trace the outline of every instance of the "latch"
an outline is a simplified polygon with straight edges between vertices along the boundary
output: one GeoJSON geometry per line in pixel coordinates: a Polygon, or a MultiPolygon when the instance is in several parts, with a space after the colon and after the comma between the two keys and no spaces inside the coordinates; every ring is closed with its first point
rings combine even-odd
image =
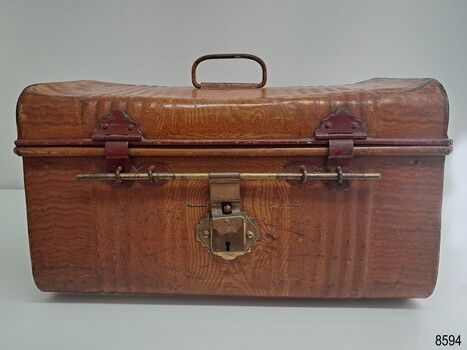
{"type": "Polygon", "coordinates": [[[143,138],[142,132],[139,128],[139,124],[135,121],[123,111],[119,110],[113,110],[110,114],[99,120],[92,136],[92,140],[98,142],[105,142],[105,157],[109,164],[110,171],[114,172],[118,171],[129,172],[133,169],[129,157],[129,143],[133,141],[141,141],[143,138]]]}
{"type": "Polygon", "coordinates": [[[354,139],[366,139],[367,135],[364,122],[360,119],[356,118],[346,107],[340,107],[332,114],[322,119],[318,127],[315,131],[315,139],[320,140],[328,140],[329,144],[329,150],[327,164],[328,171],[338,173],[338,180],[334,182],[326,182],[328,187],[346,190],[350,189],[350,181],[343,178],[344,172],[351,172],[351,161],[353,157],[354,139]]]}
{"type": "Polygon", "coordinates": [[[207,249],[210,253],[221,257],[226,260],[231,260],[250,251],[252,246],[260,239],[260,230],[255,219],[251,217],[245,212],[241,211],[240,186],[240,173],[209,173],[210,185],[210,201],[211,211],[202,220],[197,229],[197,238],[207,249]]]}

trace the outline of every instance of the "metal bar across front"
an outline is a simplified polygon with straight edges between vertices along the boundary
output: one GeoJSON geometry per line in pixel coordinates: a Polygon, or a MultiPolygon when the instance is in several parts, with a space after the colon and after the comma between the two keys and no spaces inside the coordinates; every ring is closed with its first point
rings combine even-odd
{"type": "MultiPolygon", "coordinates": [[[[307,180],[365,180],[376,180],[381,177],[381,173],[354,173],[350,172],[346,173],[323,173],[317,172],[305,173],[251,173],[245,172],[243,173],[230,173],[242,180],[300,180],[303,182],[307,180]]],[[[149,180],[153,181],[162,180],[208,180],[213,178],[212,174],[220,174],[218,173],[130,173],[119,173],[118,171],[115,173],[105,173],[83,174],[79,174],[75,177],[79,180],[88,181],[92,180],[103,181],[134,181],[149,180]]]]}

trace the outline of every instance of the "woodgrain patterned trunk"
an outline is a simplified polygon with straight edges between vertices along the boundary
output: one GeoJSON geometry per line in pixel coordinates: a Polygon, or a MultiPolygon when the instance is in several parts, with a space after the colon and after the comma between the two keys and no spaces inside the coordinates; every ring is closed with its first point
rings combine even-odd
{"type": "Polygon", "coordinates": [[[353,85],[309,88],[203,89],[136,86],[86,81],[34,85],[25,89],[18,102],[18,135],[16,153],[23,157],[30,249],[35,282],[42,291],[282,297],[359,298],[428,297],[436,284],[440,237],[444,159],[452,147],[447,135],[447,98],[441,85],[432,79],[374,79],[353,85]],[[144,138],[129,143],[128,153],[133,173],[149,164],[163,164],[173,173],[281,173],[291,164],[312,164],[316,172],[329,172],[329,141],[316,138],[314,133],[321,121],[343,106],[364,123],[366,137],[353,140],[353,150],[346,172],[382,174],[379,180],[367,181],[351,180],[349,190],[332,188],[322,181],[301,183],[297,180],[240,180],[241,209],[256,219],[261,236],[251,251],[232,260],[226,260],[209,252],[197,239],[197,226],[210,209],[210,180],[169,180],[162,184],[140,181],[118,183],[106,181],[77,181],[76,175],[115,172],[106,156],[105,141],[92,140],[97,124],[113,110],[123,110],[138,123],[144,138]]]}

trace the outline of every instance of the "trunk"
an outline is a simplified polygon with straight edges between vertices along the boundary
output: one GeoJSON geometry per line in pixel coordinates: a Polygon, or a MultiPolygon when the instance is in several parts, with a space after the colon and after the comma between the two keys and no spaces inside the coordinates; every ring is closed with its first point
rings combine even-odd
{"type": "Polygon", "coordinates": [[[220,89],[214,83],[203,89],[136,86],[86,81],[35,85],[25,89],[18,102],[18,137],[15,152],[23,157],[30,246],[34,278],[42,291],[246,296],[371,298],[388,297],[425,297],[431,294],[436,283],[440,237],[444,159],[451,149],[451,142],[447,137],[447,97],[441,85],[432,79],[374,79],[348,86],[321,87],[240,89],[236,86],[220,89]]]}

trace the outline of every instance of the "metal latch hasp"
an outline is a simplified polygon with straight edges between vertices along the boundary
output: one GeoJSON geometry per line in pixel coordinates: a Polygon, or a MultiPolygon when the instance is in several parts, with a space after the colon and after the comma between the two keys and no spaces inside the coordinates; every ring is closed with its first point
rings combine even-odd
{"type": "Polygon", "coordinates": [[[226,260],[231,260],[250,251],[252,246],[260,239],[260,230],[255,219],[251,217],[245,212],[241,211],[240,186],[240,173],[210,173],[210,202],[211,210],[202,220],[197,229],[197,239],[207,248],[209,252],[226,260]]]}

